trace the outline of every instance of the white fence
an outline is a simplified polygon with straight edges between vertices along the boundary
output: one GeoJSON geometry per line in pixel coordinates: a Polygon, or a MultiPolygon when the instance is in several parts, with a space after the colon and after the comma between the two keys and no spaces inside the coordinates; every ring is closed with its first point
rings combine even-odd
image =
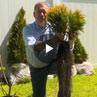
{"type": "Polygon", "coordinates": [[[31,23],[32,22],[34,18],[33,17],[33,8],[36,3],[40,1],[45,1],[49,3],[50,5],[65,4],[68,8],[73,10],[78,9],[85,15],[87,23],[85,26],[84,33],[83,32],[80,36],[80,38],[89,55],[89,61],[95,65],[97,65],[97,52],[96,48],[97,48],[96,44],[97,38],[96,39],[97,35],[97,17],[96,19],[97,15],[97,0],[0,0],[0,49],[2,50],[4,58],[3,56],[3,62],[6,63],[6,55],[7,57],[6,48],[6,42],[8,39],[10,30],[13,23],[18,12],[22,6],[23,6],[26,12],[26,16],[25,17],[27,21],[27,23],[31,23]]]}

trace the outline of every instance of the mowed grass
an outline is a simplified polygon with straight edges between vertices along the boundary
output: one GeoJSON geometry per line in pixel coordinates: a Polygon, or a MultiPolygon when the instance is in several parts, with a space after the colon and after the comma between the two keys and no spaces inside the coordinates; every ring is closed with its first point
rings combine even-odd
{"type": "MultiPolygon", "coordinates": [[[[77,75],[73,77],[72,78],[72,91],[71,95],[73,95],[70,97],[97,97],[97,66],[95,69],[96,73],[90,76],[87,76],[77,75]]],[[[17,91],[17,92],[16,96],[17,95],[20,97],[33,97],[31,96],[32,94],[32,86],[31,81],[30,83],[15,85],[12,86],[12,94],[16,93],[14,92],[17,91]],[[18,90],[19,88],[19,92],[18,90]]],[[[55,78],[51,79],[50,78],[47,82],[47,97],[57,97],[58,89],[58,80],[56,76],[55,78]]],[[[3,85],[3,88],[7,91],[8,91],[8,87],[5,85],[3,85]]],[[[2,91],[1,90],[1,86],[0,89],[0,97],[4,96],[3,95],[2,91]]]]}

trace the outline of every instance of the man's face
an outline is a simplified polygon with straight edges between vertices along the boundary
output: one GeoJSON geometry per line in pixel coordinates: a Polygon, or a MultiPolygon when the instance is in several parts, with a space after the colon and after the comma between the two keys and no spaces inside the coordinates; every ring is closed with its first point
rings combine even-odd
{"type": "Polygon", "coordinates": [[[43,4],[39,5],[38,5],[35,10],[34,15],[35,18],[37,23],[40,25],[44,25],[44,24],[46,20],[46,13],[49,9],[49,7],[47,5],[43,4]]]}

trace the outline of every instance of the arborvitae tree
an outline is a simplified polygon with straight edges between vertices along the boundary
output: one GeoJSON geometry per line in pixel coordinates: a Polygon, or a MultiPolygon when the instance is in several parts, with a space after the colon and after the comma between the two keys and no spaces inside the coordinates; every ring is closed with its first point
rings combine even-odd
{"type": "Polygon", "coordinates": [[[77,37],[75,41],[75,45],[73,53],[74,63],[78,64],[76,63],[82,63],[82,62],[87,60],[88,59],[88,55],[86,51],[79,38],[77,37]]]}
{"type": "Polygon", "coordinates": [[[25,47],[24,43],[22,30],[23,28],[26,24],[26,20],[24,18],[25,12],[23,8],[24,7],[22,7],[19,12],[17,17],[13,25],[12,26],[12,31],[10,33],[10,37],[8,42],[7,42],[8,56],[7,61],[8,65],[11,65],[15,63],[22,63],[20,62],[25,63],[27,62],[27,60],[25,51],[25,47]]]}
{"type": "MultiPolygon", "coordinates": [[[[47,19],[51,24],[53,28],[53,32],[54,31],[57,33],[63,32],[66,35],[70,37],[68,38],[72,38],[69,36],[72,36],[74,32],[75,34],[76,32],[78,33],[83,30],[83,27],[86,22],[85,23],[85,18],[82,13],[78,10],[74,11],[76,12],[72,12],[72,11],[67,9],[67,7],[63,5],[59,5],[59,6],[52,7],[48,12],[47,15],[47,19]]],[[[71,97],[71,66],[73,65],[72,56],[70,50],[70,46],[69,41],[65,42],[67,41],[61,41],[61,43],[58,49],[58,54],[57,58],[58,56],[57,67],[57,71],[59,83],[59,96],[62,97],[71,97]]]]}

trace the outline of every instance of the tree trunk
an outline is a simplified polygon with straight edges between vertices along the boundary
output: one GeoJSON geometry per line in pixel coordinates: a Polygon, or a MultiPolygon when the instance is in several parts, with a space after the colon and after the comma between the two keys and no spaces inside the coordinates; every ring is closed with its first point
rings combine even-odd
{"type": "Polygon", "coordinates": [[[57,70],[59,71],[57,71],[59,83],[59,94],[60,96],[58,97],[71,97],[71,67],[73,63],[72,60],[72,55],[71,55],[69,42],[66,42],[62,41],[59,47],[58,52],[58,60],[57,64],[58,62],[57,66],[57,70]]]}

